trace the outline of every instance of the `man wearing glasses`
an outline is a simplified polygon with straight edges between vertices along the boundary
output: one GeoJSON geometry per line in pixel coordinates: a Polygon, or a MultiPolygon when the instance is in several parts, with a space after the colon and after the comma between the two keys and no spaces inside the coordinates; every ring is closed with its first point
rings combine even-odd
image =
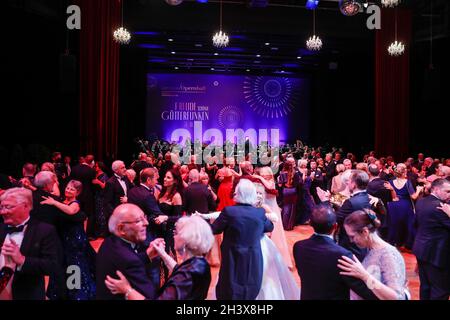
{"type": "Polygon", "coordinates": [[[97,300],[124,300],[126,295],[113,295],[108,289],[105,284],[106,275],[117,278],[116,270],[120,271],[129,280],[131,287],[143,295],[147,299],[154,299],[159,288],[152,282],[147,271],[154,264],[158,262],[155,246],[164,246],[164,239],[156,239],[149,244],[148,248],[143,248],[142,244],[146,239],[148,222],[143,211],[136,205],[127,203],[118,206],[113,212],[109,220],[108,227],[112,235],[105,240],[99,250],[97,257],[97,267],[96,271],[97,289],[97,300]]]}
{"type": "Polygon", "coordinates": [[[1,249],[0,258],[0,269],[7,267],[13,270],[13,274],[6,286],[0,293],[0,300],[45,300],[45,284],[44,275],[54,276],[58,269],[58,253],[61,248],[58,247],[59,240],[55,230],[51,225],[41,222],[30,217],[30,212],[33,206],[32,194],[30,190],[22,188],[13,188],[7,190],[0,198],[0,213],[4,222],[0,224],[0,245],[1,249]]]}

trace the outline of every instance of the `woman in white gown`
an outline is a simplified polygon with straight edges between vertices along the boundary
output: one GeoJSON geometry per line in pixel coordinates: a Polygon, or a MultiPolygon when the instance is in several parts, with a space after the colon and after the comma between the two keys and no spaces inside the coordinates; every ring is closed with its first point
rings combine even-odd
{"type": "Polygon", "coordinates": [[[276,192],[275,182],[274,176],[272,171],[270,167],[264,167],[256,169],[259,175],[255,175],[252,177],[259,179],[264,186],[266,190],[270,190],[266,192],[263,201],[266,211],[274,213],[277,217],[278,221],[274,223],[274,229],[271,235],[271,239],[278,249],[285,263],[290,270],[294,270],[294,265],[291,258],[289,251],[284,228],[283,228],[281,216],[281,211],[276,200],[276,192]],[[275,192],[271,192],[273,189],[275,192]]]}
{"type": "Polygon", "coordinates": [[[261,247],[263,258],[263,276],[261,288],[256,300],[300,300],[300,291],[291,272],[285,262],[278,248],[272,240],[276,229],[277,224],[281,224],[281,220],[280,213],[271,212],[269,206],[265,204],[265,199],[267,199],[267,195],[265,191],[265,187],[261,184],[255,183],[258,199],[258,203],[255,205],[265,209],[267,217],[274,223],[274,229],[271,235],[271,239],[266,233],[261,240],[261,247]]]}

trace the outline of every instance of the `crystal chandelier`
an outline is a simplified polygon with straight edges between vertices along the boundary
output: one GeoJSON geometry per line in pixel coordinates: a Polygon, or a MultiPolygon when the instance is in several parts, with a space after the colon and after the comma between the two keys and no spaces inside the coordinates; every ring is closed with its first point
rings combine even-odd
{"type": "Polygon", "coordinates": [[[313,10],[313,36],[309,38],[306,42],[306,47],[311,51],[319,51],[322,47],[322,41],[319,36],[316,36],[315,31],[315,10],[313,10]]]}
{"type": "Polygon", "coordinates": [[[214,34],[212,41],[213,41],[213,45],[220,48],[228,46],[229,42],[229,38],[227,34],[226,33],[222,31],[222,0],[220,2],[220,30],[214,34]]]}
{"type": "Polygon", "coordinates": [[[314,35],[308,39],[306,43],[308,50],[313,51],[319,51],[322,47],[322,40],[317,36],[314,35]]]}
{"type": "Polygon", "coordinates": [[[381,2],[383,6],[384,7],[388,7],[392,8],[397,6],[400,2],[400,0],[381,0],[381,2]]]}
{"type": "Polygon", "coordinates": [[[131,39],[131,35],[123,26],[123,0],[121,2],[121,8],[122,20],[121,27],[114,31],[113,36],[114,40],[118,43],[123,45],[129,43],[131,39]]]}
{"type": "Polygon", "coordinates": [[[390,44],[388,48],[388,52],[390,55],[395,57],[399,56],[403,54],[405,50],[405,46],[402,42],[397,40],[397,11],[395,11],[395,41],[390,44]]]}
{"type": "Polygon", "coordinates": [[[131,36],[130,34],[125,28],[121,27],[114,31],[113,37],[114,36],[115,41],[120,44],[127,44],[130,42],[131,36]]]}
{"type": "Polygon", "coordinates": [[[398,41],[394,41],[396,42],[391,43],[389,47],[388,46],[388,51],[391,56],[399,56],[403,54],[405,49],[405,47],[403,43],[398,41]]]}
{"type": "Polygon", "coordinates": [[[360,12],[359,11],[362,7],[360,1],[361,0],[340,0],[339,3],[340,12],[346,16],[353,16],[360,12]]]}
{"type": "Polygon", "coordinates": [[[229,38],[226,33],[221,30],[220,31],[216,33],[213,37],[213,42],[214,46],[221,48],[222,47],[226,47],[229,43],[229,38]]]}

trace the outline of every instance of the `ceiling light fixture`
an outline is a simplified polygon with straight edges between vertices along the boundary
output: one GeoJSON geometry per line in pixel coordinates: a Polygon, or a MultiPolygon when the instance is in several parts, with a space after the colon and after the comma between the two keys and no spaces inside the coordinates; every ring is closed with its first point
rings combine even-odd
{"type": "Polygon", "coordinates": [[[315,35],[315,10],[313,10],[313,36],[308,39],[306,43],[306,47],[311,51],[319,51],[322,47],[322,41],[319,37],[315,35]]]}
{"type": "Polygon", "coordinates": [[[361,0],[340,0],[339,3],[339,7],[342,14],[346,16],[353,16],[359,13],[360,10],[362,9],[361,0]]]}
{"type": "Polygon", "coordinates": [[[129,43],[131,39],[131,35],[123,26],[123,1],[125,0],[121,0],[121,27],[117,29],[113,32],[113,37],[116,42],[122,45],[128,44],[129,43]]]}
{"type": "Polygon", "coordinates": [[[215,33],[212,40],[213,40],[213,45],[220,48],[225,47],[227,47],[229,43],[229,39],[228,35],[224,32],[222,30],[222,5],[223,7],[222,0],[220,2],[220,28],[219,32],[215,33]]]}
{"type": "Polygon", "coordinates": [[[405,45],[400,41],[397,40],[397,9],[395,9],[395,41],[390,44],[388,48],[388,51],[390,55],[395,57],[400,56],[404,53],[405,49],[405,45]]]}

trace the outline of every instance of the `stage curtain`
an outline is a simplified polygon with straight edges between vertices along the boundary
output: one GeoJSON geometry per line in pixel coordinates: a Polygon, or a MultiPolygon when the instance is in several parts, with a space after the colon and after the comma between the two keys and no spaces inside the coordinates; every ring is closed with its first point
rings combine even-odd
{"type": "Polygon", "coordinates": [[[82,154],[92,153],[99,160],[114,158],[117,154],[118,143],[119,59],[119,45],[113,41],[113,31],[121,25],[121,0],[77,0],[81,10],[80,51],[80,115],[80,150],[82,154]]]}
{"type": "Polygon", "coordinates": [[[398,9],[382,9],[381,16],[381,29],[376,31],[375,42],[375,150],[379,156],[383,156],[392,155],[396,161],[404,161],[408,154],[409,144],[409,119],[410,97],[410,59],[412,24],[412,15],[410,9],[398,9]],[[390,43],[395,41],[395,14],[397,11],[397,24],[398,40],[405,44],[405,52],[402,56],[396,57],[389,56],[387,49],[390,43]]]}

